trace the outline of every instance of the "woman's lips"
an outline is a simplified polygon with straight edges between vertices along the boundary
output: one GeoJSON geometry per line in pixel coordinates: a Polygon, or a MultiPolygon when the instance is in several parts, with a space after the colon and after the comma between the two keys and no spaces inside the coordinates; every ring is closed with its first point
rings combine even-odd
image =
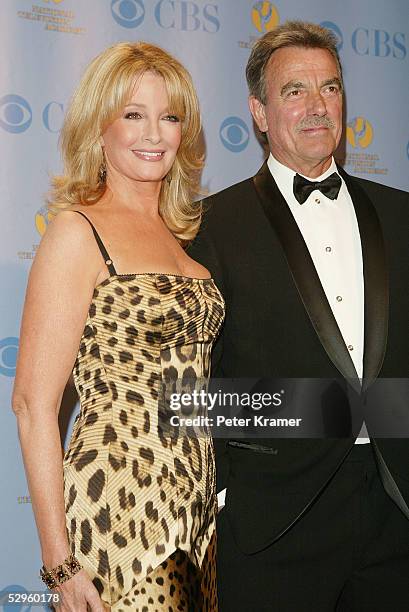
{"type": "Polygon", "coordinates": [[[162,159],[165,153],[164,151],[150,151],[136,150],[132,150],[132,153],[137,157],[145,161],[152,162],[158,161],[162,159]]]}

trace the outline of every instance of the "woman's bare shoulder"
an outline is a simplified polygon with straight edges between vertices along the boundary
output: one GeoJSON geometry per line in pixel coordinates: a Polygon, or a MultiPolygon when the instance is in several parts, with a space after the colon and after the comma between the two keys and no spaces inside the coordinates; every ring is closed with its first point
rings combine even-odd
{"type": "Polygon", "coordinates": [[[43,236],[36,254],[37,264],[43,261],[61,263],[69,259],[72,261],[85,261],[92,266],[93,261],[98,266],[98,252],[95,248],[95,241],[90,224],[80,215],[76,213],[74,209],[69,209],[61,211],[51,219],[43,236]]]}

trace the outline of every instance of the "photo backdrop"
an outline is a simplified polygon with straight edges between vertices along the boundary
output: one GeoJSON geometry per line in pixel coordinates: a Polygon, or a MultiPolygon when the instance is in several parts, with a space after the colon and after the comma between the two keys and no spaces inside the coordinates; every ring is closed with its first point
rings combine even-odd
{"type": "MultiPolygon", "coordinates": [[[[145,40],[162,46],[181,60],[191,72],[200,98],[207,160],[202,185],[212,193],[255,173],[263,160],[263,152],[255,136],[248,108],[244,71],[252,43],[262,34],[289,18],[304,19],[325,25],[335,32],[343,65],[346,90],[346,132],[342,155],[347,172],[408,191],[409,139],[408,109],[409,105],[409,4],[407,0],[277,0],[273,2],[248,0],[39,0],[2,0],[0,8],[0,154],[1,231],[0,248],[1,284],[0,307],[0,473],[1,495],[0,518],[0,596],[5,589],[23,592],[45,589],[38,576],[41,556],[19,445],[15,418],[10,403],[18,347],[20,319],[29,268],[49,219],[43,202],[50,175],[60,171],[58,136],[69,99],[87,63],[104,48],[118,41],[145,40]]],[[[78,406],[72,389],[67,391],[61,418],[67,441],[78,406]]],[[[0,605],[0,610],[31,610],[29,605],[8,607],[0,605]]]]}

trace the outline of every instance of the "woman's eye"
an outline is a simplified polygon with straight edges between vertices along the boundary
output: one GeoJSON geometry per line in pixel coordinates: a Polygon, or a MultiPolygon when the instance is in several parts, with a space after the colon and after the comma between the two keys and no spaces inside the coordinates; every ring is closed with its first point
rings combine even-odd
{"type": "Polygon", "coordinates": [[[165,119],[170,121],[173,122],[179,122],[179,118],[175,115],[167,115],[165,118],[165,119]]]}
{"type": "Polygon", "coordinates": [[[298,89],[296,90],[292,90],[288,93],[289,97],[296,97],[300,94],[300,90],[298,89]]]}
{"type": "Polygon", "coordinates": [[[129,112],[125,114],[125,118],[128,119],[137,119],[141,117],[141,115],[137,112],[129,112]]]}

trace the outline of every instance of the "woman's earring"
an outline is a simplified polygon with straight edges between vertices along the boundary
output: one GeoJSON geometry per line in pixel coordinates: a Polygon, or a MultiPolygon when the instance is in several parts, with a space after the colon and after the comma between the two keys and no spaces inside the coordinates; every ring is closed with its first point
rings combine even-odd
{"type": "Polygon", "coordinates": [[[100,183],[102,183],[106,182],[106,176],[107,174],[105,162],[101,162],[103,163],[101,164],[98,172],[98,178],[100,183]]]}

